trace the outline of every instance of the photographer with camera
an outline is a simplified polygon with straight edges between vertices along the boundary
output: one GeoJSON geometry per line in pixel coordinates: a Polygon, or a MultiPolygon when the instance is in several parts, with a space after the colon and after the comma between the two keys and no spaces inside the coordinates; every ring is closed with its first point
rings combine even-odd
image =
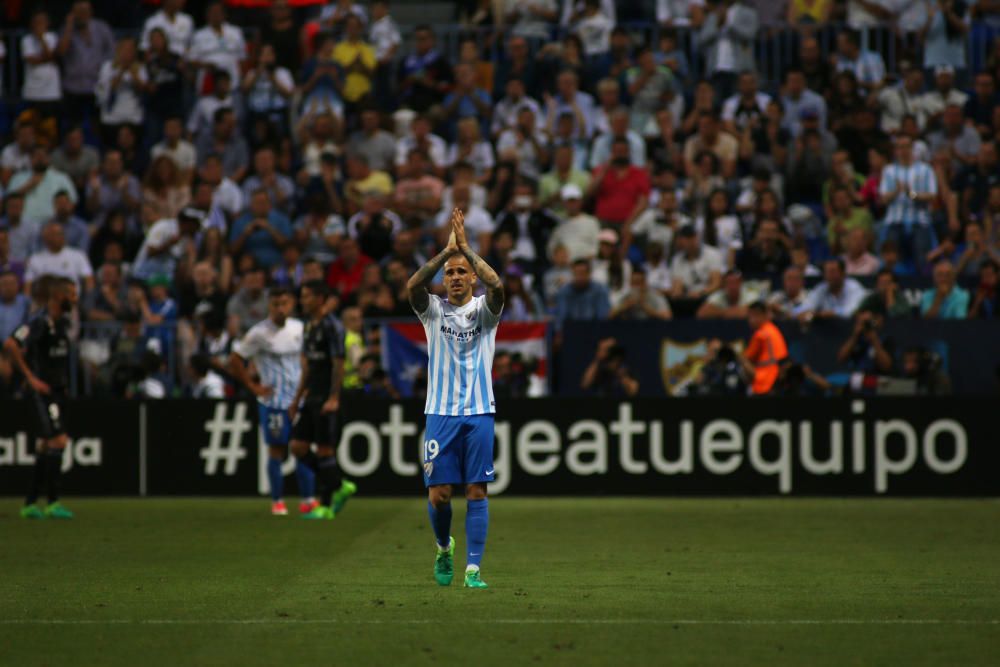
{"type": "Polygon", "coordinates": [[[599,342],[595,357],[585,370],[581,380],[581,389],[592,395],[605,397],[616,396],[635,397],[639,390],[639,382],[632,377],[624,363],[625,357],[625,348],[618,343],[615,338],[608,337],[599,342]]]}
{"type": "Polygon", "coordinates": [[[916,395],[929,396],[937,396],[950,395],[952,391],[950,379],[944,372],[942,368],[942,359],[939,355],[923,347],[915,347],[906,349],[902,358],[902,376],[916,381],[916,395]]]}
{"type": "Polygon", "coordinates": [[[707,354],[693,386],[689,390],[688,394],[698,396],[716,396],[745,397],[747,393],[747,378],[746,371],[739,357],[732,347],[723,343],[717,339],[711,339],[707,345],[707,354]]]}
{"type": "Polygon", "coordinates": [[[885,309],[878,304],[873,304],[869,307],[858,311],[855,317],[855,323],[851,334],[838,351],[838,361],[849,366],[851,370],[868,375],[886,375],[891,373],[893,365],[893,342],[891,338],[883,339],[880,334],[885,318],[885,309]]]}

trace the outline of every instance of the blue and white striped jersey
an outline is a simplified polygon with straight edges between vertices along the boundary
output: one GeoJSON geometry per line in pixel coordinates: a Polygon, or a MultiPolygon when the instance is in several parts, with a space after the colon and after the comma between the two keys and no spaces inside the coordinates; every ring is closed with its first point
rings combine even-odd
{"type": "Polygon", "coordinates": [[[907,166],[896,163],[886,166],[882,173],[879,190],[881,196],[895,191],[898,184],[903,183],[904,191],[889,203],[884,220],[886,224],[930,225],[930,204],[914,201],[908,194],[912,192],[919,194],[938,194],[938,186],[935,174],[930,165],[919,161],[907,166]]]}
{"type": "Polygon", "coordinates": [[[281,329],[269,318],[254,325],[233,347],[233,351],[243,358],[253,360],[260,374],[261,384],[272,389],[273,393],[267,397],[258,399],[260,403],[268,407],[278,409],[287,409],[292,403],[301,373],[300,355],[302,350],[304,326],[300,320],[291,318],[287,319],[281,329]]]}
{"type": "Polygon", "coordinates": [[[500,317],[490,312],[483,296],[473,297],[465,306],[456,306],[441,297],[430,295],[428,308],[422,313],[417,313],[426,333],[428,348],[428,387],[424,413],[449,416],[488,414],[496,412],[492,384],[492,370],[496,333],[500,317]]]}

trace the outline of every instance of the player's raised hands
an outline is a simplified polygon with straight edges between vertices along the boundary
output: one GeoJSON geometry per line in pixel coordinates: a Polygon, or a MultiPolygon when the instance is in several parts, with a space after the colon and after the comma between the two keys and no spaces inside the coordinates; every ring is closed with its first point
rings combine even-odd
{"type": "Polygon", "coordinates": [[[453,210],[451,218],[452,230],[458,249],[461,250],[469,246],[464,225],[464,215],[460,209],[456,208],[453,210]]]}

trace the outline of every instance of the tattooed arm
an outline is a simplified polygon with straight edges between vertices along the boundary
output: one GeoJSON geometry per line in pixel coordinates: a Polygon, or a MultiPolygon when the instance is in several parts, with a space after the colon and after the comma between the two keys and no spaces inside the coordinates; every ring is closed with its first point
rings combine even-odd
{"type": "Polygon", "coordinates": [[[450,257],[458,252],[453,235],[446,248],[426,263],[412,275],[407,284],[409,302],[416,313],[421,314],[427,310],[429,303],[429,294],[427,288],[441,268],[450,257]]]}
{"type": "Polygon", "coordinates": [[[494,315],[500,315],[504,304],[504,293],[502,281],[494,270],[477,254],[472,250],[467,238],[464,226],[464,216],[460,210],[456,209],[452,217],[452,223],[458,251],[466,257],[478,279],[482,281],[486,288],[486,305],[494,315]]]}

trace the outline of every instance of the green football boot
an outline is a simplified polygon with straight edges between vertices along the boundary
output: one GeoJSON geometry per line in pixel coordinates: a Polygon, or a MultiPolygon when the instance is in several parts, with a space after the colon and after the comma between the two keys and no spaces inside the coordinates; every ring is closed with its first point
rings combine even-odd
{"type": "Polygon", "coordinates": [[[455,547],[455,538],[452,536],[447,550],[442,550],[438,547],[435,561],[434,572],[435,579],[438,584],[442,586],[447,586],[451,584],[453,579],[454,574],[453,559],[455,547]]]}
{"type": "Polygon", "coordinates": [[[21,508],[20,513],[21,518],[26,519],[44,519],[46,514],[39,508],[37,504],[31,504],[21,508]]]}
{"type": "Polygon", "coordinates": [[[321,505],[317,505],[313,510],[305,514],[301,515],[303,519],[310,520],[332,520],[335,516],[333,509],[329,507],[325,507],[321,505]]]}
{"type": "Polygon", "coordinates": [[[489,586],[480,579],[480,569],[475,569],[473,570],[466,570],[464,580],[464,588],[470,588],[485,589],[489,586]]]}
{"type": "Polygon", "coordinates": [[[333,494],[333,514],[340,514],[349,498],[357,493],[357,485],[348,480],[344,480],[339,490],[333,494]]]}
{"type": "Polygon", "coordinates": [[[46,516],[53,519],[70,519],[74,518],[74,513],[57,501],[48,506],[45,511],[46,516]]]}

